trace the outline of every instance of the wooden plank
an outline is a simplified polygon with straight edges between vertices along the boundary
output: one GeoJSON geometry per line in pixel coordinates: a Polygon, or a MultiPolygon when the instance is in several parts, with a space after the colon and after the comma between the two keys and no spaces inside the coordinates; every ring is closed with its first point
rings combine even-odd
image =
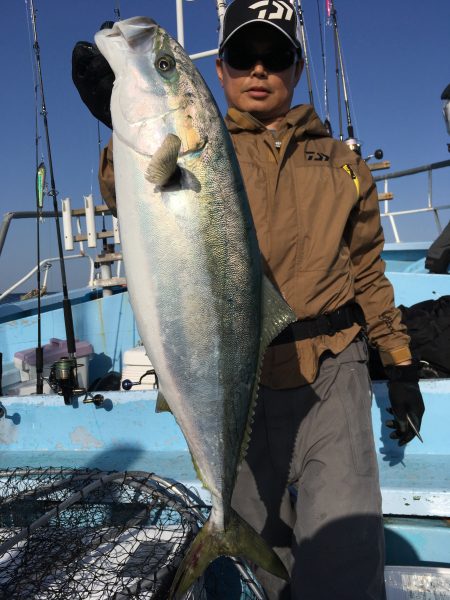
{"type": "MultiPolygon", "coordinates": [[[[101,232],[97,232],[97,239],[105,239],[110,237],[114,237],[114,232],[110,230],[110,231],[101,232]]],[[[76,234],[78,235],[74,236],[74,241],[76,242],[87,241],[88,237],[87,235],[83,234],[76,234]]]]}
{"type": "MultiPolygon", "coordinates": [[[[95,214],[98,215],[105,213],[106,214],[111,214],[110,210],[106,204],[102,204],[94,207],[95,211],[95,214]]],[[[73,209],[71,212],[72,216],[76,217],[77,216],[85,216],[85,211],[84,207],[79,209],[73,209]]]]}
{"type": "Polygon", "coordinates": [[[116,253],[110,253],[98,255],[94,261],[100,264],[105,263],[109,263],[122,260],[122,253],[116,253]]]}
{"type": "Polygon", "coordinates": [[[392,166],[391,165],[390,161],[381,161],[383,162],[371,163],[373,164],[368,164],[368,166],[371,171],[375,171],[379,170],[388,169],[392,166]]]}
{"type": "Polygon", "coordinates": [[[389,192],[385,193],[378,193],[378,197],[379,201],[391,200],[395,197],[394,196],[392,192],[389,192]]]}

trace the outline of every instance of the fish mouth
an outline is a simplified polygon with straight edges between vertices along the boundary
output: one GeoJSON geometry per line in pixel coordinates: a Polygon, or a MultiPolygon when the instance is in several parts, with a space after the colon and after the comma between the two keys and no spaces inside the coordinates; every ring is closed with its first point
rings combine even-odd
{"type": "Polygon", "coordinates": [[[131,48],[136,48],[140,43],[141,45],[143,39],[150,38],[154,35],[155,30],[160,26],[152,19],[147,17],[135,17],[122,21],[115,22],[109,34],[107,29],[105,34],[114,36],[121,35],[126,41],[131,48]]]}

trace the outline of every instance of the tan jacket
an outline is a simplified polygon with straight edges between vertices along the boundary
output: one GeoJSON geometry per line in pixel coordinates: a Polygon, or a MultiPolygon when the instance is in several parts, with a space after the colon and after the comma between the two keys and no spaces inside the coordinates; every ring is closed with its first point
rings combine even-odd
{"type": "MultiPolygon", "coordinates": [[[[368,337],[378,347],[383,364],[399,363],[410,358],[409,341],[399,310],[395,308],[392,287],[384,275],[384,262],[379,258],[384,242],[381,226],[376,188],[369,170],[364,161],[343,143],[330,138],[311,106],[303,105],[290,109],[275,136],[251,115],[230,109],[226,117],[243,176],[267,274],[280,291],[300,320],[330,312],[355,299],[363,309],[368,325],[368,337]]],[[[360,330],[358,324],[337,334],[270,347],[265,356],[261,382],[273,388],[289,388],[311,382],[316,378],[320,356],[327,350],[338,354],[351,342],[360,330]]],[[[100,184],[103,198],[110,203],[114,200],[114,185],[111,147],[104,151],[100,165],[100,184]]]]}

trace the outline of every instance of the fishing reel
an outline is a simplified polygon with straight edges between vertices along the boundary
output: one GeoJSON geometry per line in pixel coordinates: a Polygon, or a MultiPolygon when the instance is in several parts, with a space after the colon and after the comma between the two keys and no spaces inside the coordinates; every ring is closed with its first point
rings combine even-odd
{"type": "Polygon", "coordinates": [[[371,154],[364,158],[365,162],[369,161],[370,159],[375,158],[376,160],[380,160],[383,158],[384,154],[382,149],[376,149],[373,154],[371,154]]]}
{"type": "Polygon", "coordinates": [[[351,137],[350,137],[343,141],[347,146],[357,154],[361,157],[361,143],[358,139],[351,137]]]}
{"type": "Polygon", "coordinates": [[[48,382],[52,390],[59,395],[63,396],[65,405],[70,405],[72,402],[72,397],[84,394],[87,390],[78,387],[77,367],[82,366],[77,364],[76,358],[62,357],[51,366],[48,382]]]}
{"type": "Polygon", "coordinates": [[[130,381],[132,380],[127,379],[123,380],[121,385],[123,390],[127,391],[131,390],[132,387],[142,384],[142,380],[147,376],[153,375],[155,378],[154,388],[157,389],[158,387],[158,378],[156,373],[154,369],[149,369],[140,377],[139,381],[135,382],[130,381]]]}

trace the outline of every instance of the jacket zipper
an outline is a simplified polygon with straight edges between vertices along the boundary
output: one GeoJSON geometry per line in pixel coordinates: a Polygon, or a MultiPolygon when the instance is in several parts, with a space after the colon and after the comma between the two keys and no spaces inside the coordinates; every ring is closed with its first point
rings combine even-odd
{"type": "Polygon", "coordinates": [[[352,179],[354,184],[356,188],[357,195],[357,199],[359,198],[360,194],[360,183],[358,178],[350,166],[350,165],[346,164],[341,167],[352,177],[352,179]]]}

